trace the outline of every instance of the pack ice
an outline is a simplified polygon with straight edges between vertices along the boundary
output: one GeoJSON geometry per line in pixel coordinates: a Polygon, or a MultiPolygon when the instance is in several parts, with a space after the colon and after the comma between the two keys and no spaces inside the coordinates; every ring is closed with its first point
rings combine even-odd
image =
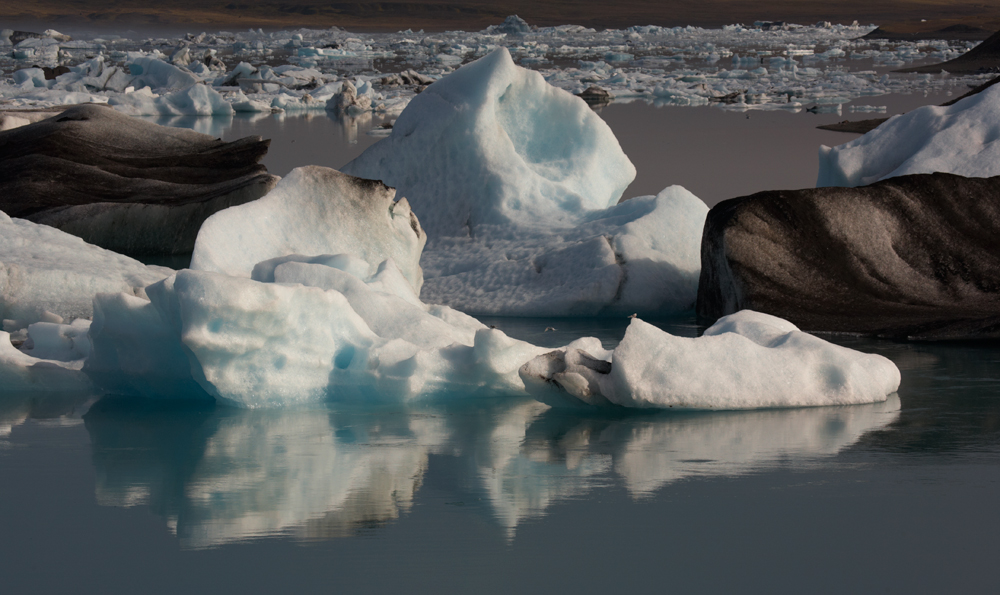
{"type": "Polygon", "coordinates": [[[834,147],[821,146],[819,150],[819,169],[817,187],[867,185],[887,178],[911,174],[941,172],[952,173],[968,177],[989,177],[1000,175],[1000,92],[1000,86],[994,86],[948,106],[925,106],[904,114],[895,116],[868,133],[850,142],[834,147]]]}
{"type": "Polygon", "coordinates": [[[381,180],[406,197],[429,235],[423,262],[425,279],[422,296],[426,301],[444,303],[472,314],[543,316],[589,316],[612,313],[672,314],[693,308],[697,285],[701,231],[708,208],[696,197],[680,187],[617,204],[636,172],[607,125],[580,99],[546,83],[540,74],[516,66],[504,47],[434,83],[412,100],[393,126],[392,133],[342,169],[347,174],[381,180]]]}
{"type": "Polygon", "coordinates": [[[886,358],[838,346],[803,332],[784,319],[748,310],[721,318],[699,338],[676,337],[640,320],[632,320],[621,343],[611,353],[600,349],[591,351],[569,348],[550,352],[525,364],[519,371],[528,392],[540,400],[554,405],[578,404],[648,408],[735,409],[829,405],[843,405],[883,401],[899,387],[900,375],[895,365],[886,358]]]}

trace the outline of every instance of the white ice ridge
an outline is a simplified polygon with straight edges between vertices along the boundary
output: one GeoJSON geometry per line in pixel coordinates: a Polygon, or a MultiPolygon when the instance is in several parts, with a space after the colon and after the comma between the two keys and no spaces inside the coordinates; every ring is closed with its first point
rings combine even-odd
{"type": "Polygon", "coordinates": [[[234,276],[251,277],[256,263],[293,254],[313,255],[351,253],[369,263],[363,276],[371,275],[384,260],[391,259],[418,293],[424,278],[418,261],[427,238],[404,197],[394,203],[395,191],[376,181],[358,179],[325,167],[305,166],[294,170],[263,198],[246,204],[222,210],[207,219],[199,231],[191,261],[191,269],[218,272],[234,276]]]}
{"type": "Polygon", "coordinates": [[[344,173],[381,180],[408,198],[431,237],[467,235],[479,225],[512,225],[535,228],[563,227],[577,223],[586,212],[615,205],[635,176],[635,168],[622,151],[609,126],[581,100],[546,83],[539,73],[516,66],[506,48],[499,49],[437,82],[413,99],[397,120],[390,135],[343,168],[344,173]]]}
{"type": "Polygon", "coordinates": [[[883,401],[899,387],[900,372],[890,360],[878,355],[862,353],[833,344],[803,332],[784,319],[746,310],[722,318],[698,338],[676,337],[636,318],[613,353],[568,348],[550,352],[525,364],[519,371],[527,390],[538,399],[553,405],[577,404],[647,408],[738,409],[860,404],[883,401]]]}
{"type": "Polygon", "coordinates": [[[834,147],[821,146],[819,150],[819,170],[817,187],[867,185],[883,179],[910,174],[945,172],[970,177],[993,177],[1000,173],[1000,86],[995,85],[983,91],[947,107],[927,106],[893,117],[875,129],[850,142],[834,147]]]}
{"type": "Polygon", "coordinates": [[[422,262],[425,272],[424,301],[446,304],[472,314],[540,316],[588,316],[613,313],[674,314],[693,308],[700,265],[701,232],[708,209],[699,199],[680,187],[670,187],[659,194],[617,203],[636,172],[608,126],[580,99],[547,84],[538,73],[515,66],[507,50],[502,48],[432,84],[405,108],[388,136],[342,169],[352,175],[385,181],[408,199],[430,237],[422,262]]]}
{"type": "MultiPolygon", "coordinates": [[[[156,398],[189,398],[210,396],[224,403],[248,408],[281,406],[328,399],[356,399],[362,402],[403,401],[434,395],[465,399],[476,396],[524,394],[517,368],[545,350],[512,338],[448,307],[423,305],[391,259],[382,263],[375,274],[366,278],[367,264],[359,258],[343,255],[303,262],[303,256],[291,255],[282,262],[273,261],[261,267],[261,277],[274,280],[269,282],[188,269],[146,289],[150,301],[124,294],[106,294],[95,297],[95,320],[90,332],[94,347],[83,369],[99,386],[119,394],[135,394],[156,398]]],[[[592,348],[597,339],[578,341],[575,346],[592,348]]]]}
{"type": "Polygon", "coordinates": [[[38,321],[59,322],[91,317],[93,295],[104,292],[125,292],[135,295],[143,295],[143,287],[162,279],[174,271],[163,267],[147,266],[131,258],[88,244],[81,239],[51,227],[13,218],[0,211],[0,318],[6,331],[18,330],[38,321]]]}

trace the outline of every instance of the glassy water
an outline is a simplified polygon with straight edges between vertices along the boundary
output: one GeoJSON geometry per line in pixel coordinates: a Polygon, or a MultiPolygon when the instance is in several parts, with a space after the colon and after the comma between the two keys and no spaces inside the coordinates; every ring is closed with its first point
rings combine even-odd
{"type": "MultiPolygon", "coordinates": [[[[617,592],[625,589],[730,592],[983,592],[993,583],[991,567],[1000,549],[1000,519],[994,509],[1000,493],[1000,354],[991,346],[912,344],[835,337],[838,343],[891,357],[903,373],[899,395],[876,405],[739,412],[585,414],[554,410],[525,399],[375,408],[340,404],[276,411],[159,406],[84,395],[5,396],[0,411],[0,561],[6,592],[325,592],[617,592]]],[[[612,323],[508,320],[510,333],[528,337],[544,324],[556,344],[579,334],[595,334],[613,345],[621,335],[612,323]]],[[[663,327],[693,335],[694,323],[673,321],[663,327]]]]}

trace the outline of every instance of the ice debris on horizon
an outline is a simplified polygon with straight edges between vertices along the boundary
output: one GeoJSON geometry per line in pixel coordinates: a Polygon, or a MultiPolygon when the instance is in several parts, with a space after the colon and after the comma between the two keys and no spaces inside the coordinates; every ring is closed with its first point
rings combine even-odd
{"type": "Polygon", "coordinates": [[[617,406],[643,408],[739,409],[860,404],[883,401],[898,389],[901,377],[898,368],[887,358],[838,346],[801,331],[783,319],[745,309],[720,319],[697,339],[674,336],[638,319],[633,319],[621,343],[611,353],[602,349],[591,351],[569,348],[552,351],[525,364],[519,371],[528,393],[551,405],[617,406]]]}
{"type": "Polygon", "coordinates": [[[938,172],[951,173],[968,177],[990,177],[1000,175],[1000,93],[1000,86],[994,85],[979,93],[947,106],[925,106],[891,118],[875,129],[854,140],[835,147],[821,146],[819,150],[819,168],[817,187],[838,186],[861,186],[897,176],[938,172]]]}
{"type": "Polygon", "coordinates": [[[111,101],[154,116],[165,106],[139,98],[124,99],[133,90],[162,95],[205,84],[214,95],[209,103],[186,106],[186,115],[216,115],[220,98],[238,112],[333,110],[346,103],[357,109],[397,114],[427,81],[404,83],[395,69],[401,63],[424,79],[438,79],[455,68],[505,46],[519,64],[537,69],[549,83],[577,94],[593,84],[607,89],[621,101],[642,100],[662,105],[703,105],[712,102],[730,109],[800,109],[807,104],[838,105],[857,98],[888,93],[959,87],[976,77],[892,76],[877,72],[920,60],[948,61],[974,46],[974,42],[864,40],[862,36],[875,26],[818,24],[810,25],[756,23],[752,26],[734,25],[718,28],[638,26],[600,31],[579,26],[535,27],[514,16],[482,31],[354,33],[339,29],[200,34],[179,38],[135,40],[112,35],[86,40],[71,40],[43,35],[19,40],[0,61],[0,69],[14,78],[0,84],[0,97],[10,109],[111,101]],[[38,65],[48,68],[67,67],[71,71],[48,79],[38,65]],[[347,83],[357,91],[357,103],[346,98],[347,83]]]}

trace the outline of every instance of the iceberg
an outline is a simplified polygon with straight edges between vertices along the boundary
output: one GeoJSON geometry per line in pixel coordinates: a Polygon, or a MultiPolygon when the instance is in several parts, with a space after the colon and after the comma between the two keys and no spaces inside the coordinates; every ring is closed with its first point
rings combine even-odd
{"type": "Polygon", "coordinates": [[[709,207],[683,187],[671,186],[655,196],[637,197],[593,214],[575,227],[544,233],[489,226],[480,229],[475,237],[442,238],[430,242],[421,261],[426,276],[421,298],[429,303],[442,303],[475,315],[544,316],[598,316],[618,314],[673,314],[692,310],[697,293],[702,229],[709,207]]]}
{"type": "Polygon", "coordinates": [[[631,322],[621,343],[610,353],[600,350],[590,351],[569,348],[549,352],[525,364],[519,371],[527,391],[541,401],[554,405],[622,406],[639,408],[744,409],[861,404],[883,401],[899,387],[900,370],[887,358],[838,346],[803,332],[783,319],[745,309],[720,319],[697,339],[674,336],[636,318],[631,322]]]}
{"type": "Polygon", "coordinates": [[[292,254],[318,255],[348,253],[369,262],[369,275],[386,259],[392,259],[417,293],[424,279],[419,263],[426,236],[404,197],[394,203],[395,191],[376,181],[358,179],[325,167],[307,166],[294,170],[261,199],[219,211],[204,221],[195,242],[191,265],[194,270],[212,271],[234,276],[251,277],[255,265],[263,261],[292,254]]]}
{"type": "MultiPolygon", "coordinates": [[[[517,368],[545,350],[513,339],[451,308],[421,304],[410,284],[391,260],[386,260],[368,278],[364,259],[336,254],[324,259],[289,257],[286,261],[265,263],[257,269],[259,278],[273,278],[274,283],[204,271],[184,270],[146,289],[147,300],[124,294],[96,295],[94,321],[90,331],[93,347],[83,369],[97,385],[111,392],[157,398],[215,399],[231,405],[250,408],[282,406],[326,400],[405,401],[437,395],[483,396],[524,394],[517,368]]],[[[592,348],[596,338],[573,345],[592,348]]]]}
{"type": "Polygon", "coordinates": [[[193,84],[185,88],[159,96],[152,93],[139,91],[111,97],[107,102],[117,110],[131,116],[163,115],[168,116],[233,116],[234,107],[215,90],[203,84],[193,84]]]}
{"type": "Polygon", "coordinates": [[[0,315],[8,332],[25,328],[30,324],[41,321],[57,322],[91,317],[93,312],[93,298],[95,294],[124,292],[133,296],[143,296],[145,287],[170,275],[173,271],[164,267],[148,266],[130,258],[86,243],[78,238],[51,227],[13,218],[0,211],[0,315]]]}
{"type": "Polygon", "coordinates": [[[617,313],[674,314],[693,309],[696,294],[701,232],[708,207],[680,186],[617,204],[636,172],[607,125],[582,100],[547,84],[540,74],[515,66],[508,51],[502,48],[434,83],[410,102],[396,122],[389,137],[372,146],[342,170],[353,175],[381,180],[406,196],[430,236],[423,260],[426,282],[422,297],[426,301],[446,304],[472,314],[539,316],[588,316],[617,313]]]}
{"type": "Polygon", "coordinates": [[[510,225],[547,228],[577,223],[585,212],[615,205],[636,173],[608,126],[582,100],[547,84],[541,74],[516,66],[506,48],[502,48],[430,85],[410,102],[396,121],[391,135],[342,168],[343,173],[383,181],[408,198],[430,236],[467,235],[479,225],[510,225]]]}
{"type": "Polygon", "coordinates": [[[850,142],[834,147],[821,146],[819,150],[819,169],[817,187],[840,186],[863,186],[888,178],[912,174],[943,172],[969,177],[990,177],[1000,175],[1000,92],[1000,86],[994,85],[979,93],[961,100],[949,106],[926,106],[891,118],[873,130],[850,142]]]}

